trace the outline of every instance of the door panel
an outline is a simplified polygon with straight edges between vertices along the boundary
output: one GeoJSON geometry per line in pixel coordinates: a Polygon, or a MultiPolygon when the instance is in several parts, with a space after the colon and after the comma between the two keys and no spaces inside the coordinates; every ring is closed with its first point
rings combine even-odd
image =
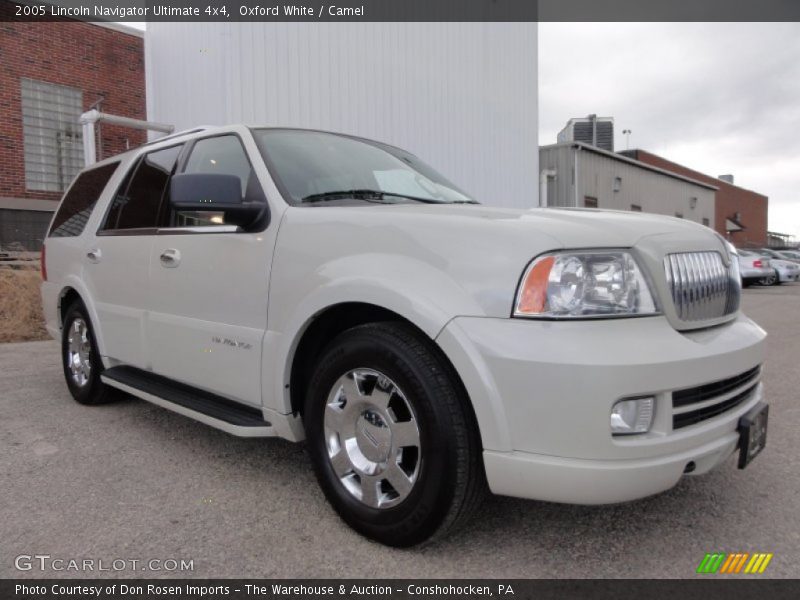
{"type": "Polygon", "coordinates": [[[144,323],[149,300],[150,252],[157,225],[159,209],[170,177],[182,148],[181,144],[149,152],[140,158],[126,176],[111,201],[99,233],[90,240],[85,248],[83,277],[95,302],[104,342],[103,347],[107,356],[120,362],[141,368],[149,368],[144,323]]]}
{"type": "Polygon", "coordinates": [[[143,320],[148,304],[150,246],[154,236],[146,235],[130,235],[126,236],[98,236],[88,244],[84,250],[83,280],[87,286],[89,294],[94,301],[102,332],[106,357],[141,368],[147,368],[148,364],[145,351],[143,320]],[[95,258],[89,258],[89,253],[95,253],[95,258]]]}
{"type": "MultiPolygon", "coordinates": [[[[271,229],[261,233],[244,233],[234,226],[225,226],[225,213],[201,211],[188,213],[171,210],[163,216],[163,225],[173,227],[160,230],[151,249],[150,266],[151,294],[147,324],[148,350],[156,373],[253,406],[261,406],[261,365],[262,341],[266,327],[269,272],[274,241],[271,229]]],[[[242,201],[266,203],[266,199],[238,135],[227,134],[198,140],[191,147],[182,173],[210,173],[234,175],[241,180],[242,201]]]]}
{"type": "Polygon", "coordinates": [[[147,327],[148,345],[154,372],[232,399],[261,407],[261,387],[260,383],[262,339],[266,328],[268,279],[268,269],[271,261],[272,241],[259,234],[224,233],[157,234],[150,255],[150,278],[152,289],[147,327]],[[179,256],[178,264],[166,264],[160,257],[168,251],[179,256]]]}

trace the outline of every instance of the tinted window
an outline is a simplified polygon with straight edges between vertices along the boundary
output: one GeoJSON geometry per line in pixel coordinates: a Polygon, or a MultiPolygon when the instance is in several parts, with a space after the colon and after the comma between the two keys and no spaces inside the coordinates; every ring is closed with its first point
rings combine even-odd
{"type": "Polygon", "coordinates": [[[50,236],[55,237],[77,236],[81,234],[97,201],[111,177],[119,165],[119,161],[83,172],[78,177],[65,196],[52,222],[50,236]]]}
{"type": "Polygon", "coordinates": [[[319,200],[332,200],[338,196],[346,199],[348,192],[358,191],[354,197],[370,191],[388,197],[387,202],[406,201],[410,198],[428,202],[472,202],[470,198],[436,171],[408,153],[379,143],[321,132],[297,130],[264,129],[254,131],[255,138],[275,178],[280,182],[291,203],[313,202],[319,200]]]}
{"type": "Polygon", "coordinates": [[[103,230],[143,228],[153,228],[157,226],[159,209],[167,194],[169,178],[173,171],[182,146],[176,146],[146,154],[141,158],[130,179],[129,185],[123,184],[113,200],[103,230]]]}
{"type": "MultiPolygon", "coordinates": [[[[233,175],[239,178],[241,186],[243,201],[264,201],[260,186],[242,145],[238,138],[233,135],[226,135],[199,140],[193,147],[185,168],[183,172],[189,174],[204,173],[233,175]]],[[[225,224],[225,213],[205,211],[201,212],[187,211],[176,212],[174,222],[176,226],[201,226],[225,224]]]]}

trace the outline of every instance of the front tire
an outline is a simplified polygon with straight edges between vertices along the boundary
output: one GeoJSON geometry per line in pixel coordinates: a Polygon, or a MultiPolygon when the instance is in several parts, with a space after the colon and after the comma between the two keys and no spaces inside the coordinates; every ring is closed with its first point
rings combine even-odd
{"type": "Polygon", "coordinates": [[[309,385],[304,411],[308,447],[316,475],[325,495],[344,521],[363,535],[389,546],[406,547],[443,536],[465,522],[479,505],[486,491],[478,429],[468,400],[452,368],[426,337],[407,325],[388,322],[358,326],[339,335],[322,354],[309,385]]]}
{"type": "Polygon", "coordinates": [[[92,326],[86,310],[81,301],[75,301],[66,311],[62,329],[62,363],[67,386],[74,399],[83,405],[95,405],[107,403],[114,399],[114,390],[103,383],[100,378],[103,368],[92,326]]]}

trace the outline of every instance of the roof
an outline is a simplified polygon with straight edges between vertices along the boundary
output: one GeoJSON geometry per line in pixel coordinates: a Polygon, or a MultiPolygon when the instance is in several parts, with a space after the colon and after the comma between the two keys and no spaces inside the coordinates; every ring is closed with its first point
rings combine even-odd
{"type": "Polygon", "coordinates": [[[93,25],[105,28],[136,37],[140,38],[144,38],[144,31],[119,22],[110,22],[84,21],[93,25]]]}
{"type": "MultiPolygon", "coordinates": [[[[593,117],[588,116],[586,117],[578,117],[570,118],[564,127],[568,127],[576,123],[580,123],[591,122],[593,117]]],[[[614,122],[614,117],[605,117],[595,116],[594,119],[598,122],[614,122]]]]}
{"type": "Polygon", "coordinates": [[[674,172],[667,170],[612,152],[582,142],[572,141],[543,146],[540,146],[540,150],[544,150],[553,149],[561,147],[574,147],[578,149],[593,152],[624,163],[686,182],[708,189],[717,191],[719,188],[704,182],[684,176],[674,172]]]}
{"type": "Polygon", "coordinates": [[[726,231],[729,232],[733,232],[742,231],[746,229],[746,228],[740,221],[733,217],[725,217],[726,231]]]}
{"type": "Polygon", "coordinates": [[[676,166],[720,182],[723,186],[736,188],[762,197],[766,199],[768,197],[761,193],[717,177],[712,176],[664,157],[644,149],[636,148],[627,150],[621,152],[628,156],[638,156],[639,151],[645,153],[672,164],[676,166]]]}

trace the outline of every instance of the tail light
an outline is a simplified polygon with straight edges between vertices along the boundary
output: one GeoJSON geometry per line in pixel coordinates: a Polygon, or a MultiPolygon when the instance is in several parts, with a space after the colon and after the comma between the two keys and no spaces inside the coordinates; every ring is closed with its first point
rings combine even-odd
{"type": "Polygon", "coordinates": [[[764,266],[762,261],[757,259],[758,260],[754,260],[753,265],[753,266],[757,268],[761,268],[764,266]]]}
{"type": "Polygon", "coordinates": [[[43,242],[41,253],[40,262],[41,276],[43,281],[47,281],[46,258],[46,246],[43,242]]]}

